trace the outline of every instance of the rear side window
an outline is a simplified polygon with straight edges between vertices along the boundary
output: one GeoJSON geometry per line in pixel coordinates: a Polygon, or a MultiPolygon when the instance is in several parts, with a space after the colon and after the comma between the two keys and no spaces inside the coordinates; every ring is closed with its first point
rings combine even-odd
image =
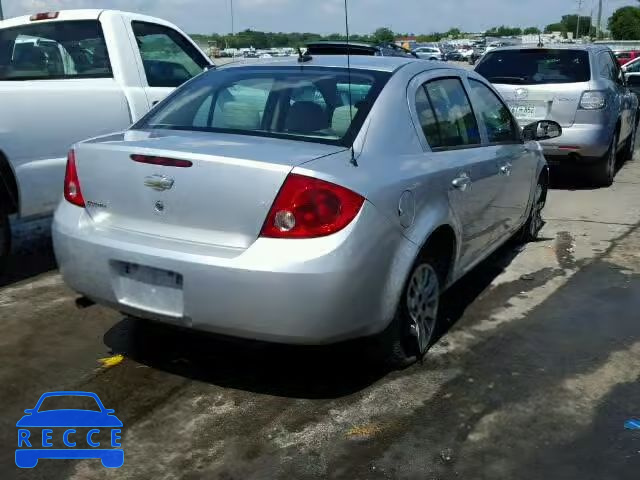
{"type": "Polygon", "coordinates": [[[158,108],[133,128],[165,129],[220,132],[268,137],[285,138],[347,146],[351,145],[390,74],[383,72],[335,68],[293,67],[236,67],[218,70],[202,76],[180,89],[158,108]],[[351,84],[351,96],[349,92],[349,80],[351,84]]]}
{"type": "Polygon", "coordinates": [[[618,75],[618,66],[613,60],[612,56],[607,52],[603,52],[598,55],[598,64],[600,76],[616,82],[618,75]]]}
{"type": "Polygon", "coordinates": [[[481,143],[478,126],[468,98],[459,78],[445,78],[428,82],[419,88],[416,94],[416,108],[423,132],[431,148],[435,150],[440,149],[477,145],[481,143]]]}
{"type": "Polygon", "coordinates": [[[177,87],[202,72],[208,63],[198,50],[178,32],[170,28],[155,24],[142,22],[133,22],[132,26],[142,59],[148,83],[152,87],[177,87]]]}
{"type": "Polygon", "coordinates": [[[495,51],[487,53],[481,63],[476,67],[476,71],[493,83],[530,85],[541,84],[551,84],[585,82],[591,79],[589,59],[588,52],[581,50],[557,49],[523,49],[521,50],[511,50],[495,51]]]}
{"type": "Polygon", "coordinates": [[[67,21],[58,22],[34,23],[17,27],[0,30],[0,80],[36,80],[82,78],[109,78],[113,76],[102,29],[99,21],[67,21]]]}
{"type": "Polygon", "coordinates": [[[520,131],[509,110],[496,94],[485,85],[478,81],[469,78],[470,89],[470,94],[473,98],[474,104],[482,117],[487,129],[488,141],[493,144],[500,143],[520,143],[521,140],[520,131]]]}

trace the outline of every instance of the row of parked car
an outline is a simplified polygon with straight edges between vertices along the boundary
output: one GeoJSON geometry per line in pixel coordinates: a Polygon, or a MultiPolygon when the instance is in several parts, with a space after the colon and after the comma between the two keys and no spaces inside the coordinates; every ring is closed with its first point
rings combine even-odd
{"type": "Polygon", "coordinates": [[[131,316],[243,338],[307,345],[327,344],[364,337],[367,348],[390,366],[405,366],[423,357],[435,335],[441,293],[508,240],[535,240],[541,228],[550,175],[547,160],[591,168],[598,184],[610,184],[616,157],[632,155],[637,124],[638,99],[626,89],[624,78],[610,50],[600,47],[497,49],[484,56],[474,72],[381,48],[373,51],[347,44],[349,58],[337,46],[309,48],[303,56],[211,68],[207,58],[178,28],[157,19],[109,11],[81,11],[37,15],[0,23],[0,88],[10,107],[0,118],[0,135],[4,248],[6,253],[8,214],[27,216],[48,213],[61,195],[52,227],[55,252],[64,281],[88,300],[112,307],[131,316]],[[75,141],[64,160],[59,156],[75,141]]]}

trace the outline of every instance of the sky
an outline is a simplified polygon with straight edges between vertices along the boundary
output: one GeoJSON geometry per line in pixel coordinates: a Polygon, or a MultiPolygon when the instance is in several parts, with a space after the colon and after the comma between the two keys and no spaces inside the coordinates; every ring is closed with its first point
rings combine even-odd
{"type": "MultiPolygon", "coordinates": [[[[428,33],[456,27],[468,32],[478,32],[498,25],[543,27],[548,24],[557,22],[563,14],[577,13],[579,0],[348,0],[350,29],[352,33],[369,33],[379,27],[386,26],[397,32],[414,33],[428,33]]],[[[163,18],[172,22],[189,33],[229,33],[231,29],[230,0],[0,0],[6,18],[43,11],[73,8],[112,8],[142,13],[163,18]]],[[[235,31],[247,29],[270,31],[305,31],[323,33],[344,32],[344,0],[233,0],[235,31]]],[[[604,0],[603,26],[606,26],[606,19],[617,7],[639,4],[631,0],[604,0]]],[[[597,0],[582,0],[582,15],[589,15],[592,9],[596,16],[597,0]]]]}

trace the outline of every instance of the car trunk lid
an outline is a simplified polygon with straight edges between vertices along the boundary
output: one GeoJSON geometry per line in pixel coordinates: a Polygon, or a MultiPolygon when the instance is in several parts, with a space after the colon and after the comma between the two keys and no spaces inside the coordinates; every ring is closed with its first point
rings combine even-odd
{"type": "Polygon", "coordinates": [[[564,127],[571,127],[574,123],[576,114],[580,101],[582,92],[589,90],[589,82],[574,83],[529,85],[493,84],[500,93],[521,126],[540,120],[554,120],[564,127]]]}
{"type": "Polygon", "coordinates": [[[245,249],[257,238],[269,210],[286,177],[294,166],[344,150],[344,147],[306,142],[250,136],[196,132],[134,130],[79,144],[76,154],[79,179],[86,206],[97,228],[117,229],[186,242],[245,249]],[[159,162],[151,157],[180,161],[171,163],[184,166],[171,166],[148,163],[143,161],[159,162]],[[133,160],[132,155],[142,155],[142,162],[133,160]]]}

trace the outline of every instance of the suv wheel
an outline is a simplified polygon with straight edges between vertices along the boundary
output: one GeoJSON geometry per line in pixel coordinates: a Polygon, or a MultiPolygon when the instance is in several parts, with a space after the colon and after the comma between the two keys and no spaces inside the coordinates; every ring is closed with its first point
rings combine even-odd
{"type": "Polygon", "coordinates": [[[617,155],[616,148],[618,143],[619,133],[615,131],[612,141],[608,150],[604,157],[594,166],[593,175],[593,181],[596,186],[605,187],[611,186],[614,180],[617,160],[617,155]]]}
{"type": "Polygon", "coordinates": [[[11,242],[11,231],[9,219],[7,214],[0,210],[0,274],[5,269],[8,258],[10,252],[11,242]]]}

